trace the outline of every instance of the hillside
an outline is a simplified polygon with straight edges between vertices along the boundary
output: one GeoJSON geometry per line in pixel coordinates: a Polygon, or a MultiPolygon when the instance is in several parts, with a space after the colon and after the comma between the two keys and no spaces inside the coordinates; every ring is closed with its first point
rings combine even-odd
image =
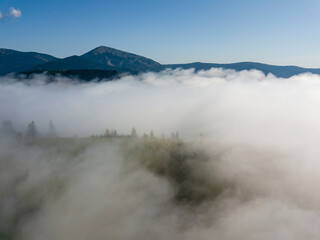
{"type": "Polygon", "coordinates": [[[6,49],[0,48],[0,75],[8,74],[8,73],[25,71],[36,66],[40,64],[46,63],[57,59],[57,58],[47,54],[45,54],[34,52],[22,52],[9,49],[6,49]]]}
{"type": "Polygon", "coordinates": [[[64,59],[59,59],[39,65],[30,70],[31,71],[55,71],[70,70],[89,69],[104,70],[108,69],[104,66],[100,64],[89,61],[79,56],[70,56],[72,57],[62,58],[64,59]]]}
{"type": "MultiPolygon", "coordinates": [[[[105,81],[109,81],[117,78],[118,74],[118,72],[114,70],[105,70],[85,69],[78,69],[76,70],[54,70],[46,71],[45,70],[45,74],[49,77],[49,81],[55,81],[54,77],[59,76],[70,77],[79,79],[81,81],[101,81],[101,80],[105,81]]],[[[29,71],[27,72],[20,72],[22,73],[24,78],[28,78],[32,77],[33,74],[39,74],[44,73],[43,71],[29,71]]]]}

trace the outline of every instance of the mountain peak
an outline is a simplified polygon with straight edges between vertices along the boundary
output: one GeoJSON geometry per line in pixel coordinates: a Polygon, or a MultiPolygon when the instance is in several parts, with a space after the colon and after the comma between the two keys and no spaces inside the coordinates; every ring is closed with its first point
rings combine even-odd
{"type": "Polygon", "coordinates": [[[97,54],[103,54],[107,53],[116,55],[123,54],[129,54],[136,55],[131,53],[130,53],[122,51],[122,50],[117,49],[101,45],[101,46],[98,47],[86,53],[90,53],[91,52],[97,54]]]}
{"type": "Polygon", "coordinates": [[[104,46],[100,46],[96,48],[91,51],[102,54],[107,52],[111,50],[113,48],[111,48],[104,46]]]}
{"type": "Polygon", "coordinates": [[[146,71],[158,71],[163,69],[163,67],[160,63],[156,62],[151,59],[131,53],[123,51],[117,49],[104,46],[100,46],[88,52],[81,56],[85,59],[105,66],[113,69],[115,68],[122,71],[126,71],[134,73],[146,71]]]}

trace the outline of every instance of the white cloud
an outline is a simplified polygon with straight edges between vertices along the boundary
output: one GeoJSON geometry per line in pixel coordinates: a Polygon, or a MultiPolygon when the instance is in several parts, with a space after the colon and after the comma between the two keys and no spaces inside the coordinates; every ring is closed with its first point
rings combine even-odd
{"type": "MultiPolygon", "coordinates": [[[[0,139],[0,195],[4,196],[0,201],[0,230],[13,226],[17,236],[33,240],[42,239],[44,235],[49,239],[106,239],[173,239],[178,240],[235,239],[320,240],[320,193],[317,188],[320,184],[320,148],[320,75],[303,74],[283,79],[254,70],[237,72],[232,70],[214,69],[196,72],[192,70],[174,70],[123,77],[117,81],[96,83],[84,83],[66,82],[67,78],[57,77],[57,82],[46,84],[48,77],[39,74],[25,84],[9,77],[0,77],[0,120],[11,119],[15,129],[24,133],[30,120],[35,120],[39,133],[47,131],[50,119],[54,121],[60,136],[102,134],[106,128],[117,129],[118,133],[129,134],[134,125],[139,136],[153,129],[157,137],[178,130],[181,137],[190,137],[195,145],[189,145],[187,154],[179,147],[179,156],[189,156],[186,162],[179,160],[179,165],[166,162],[166,154],[159,154],[159,165],[152,157],[136,154],[128,159],[120,153],[123,146],[93,141],[92,145],[84,148],[82,138],[62,147],[54,141],[52,146],[40,143],[35,146],[27,144],[8,144],[0,139]],[[220,195],[199,205],[180,204],[173,199],[177,185],[170,179],[156,175],[140,165],[143,161],[154,169],[164,166],[180,169],[187,180],[180,183],[187,194],[215,192],[217,188],[223,190],[220,195]],[[198,154],[190,154],[197,146],[206,151],[206,160],[197,161],[198,154]],[[205,137],[196,139],[203,132],[205,137]]],[[[145,149],[139,146],[131,149],[145,149]]]]}
{"type": "Polygon", "coordinates": [[[13,7],[10,7],[10,9],[9,13],[7,13],[3,14],[0,10],[0,20],[4,20],[10,18],[20,18],[22,15],[21,10],[17,8],[17,9],[13,7]]]}
{"type": "Polygon", "coordinates": [[[20,9],[16,9],[13,7],[11,7],[10,10],[10,14],[9,15],[15,18],[17,18],[21,17],[22,14],[21,13],[20,9]]]}

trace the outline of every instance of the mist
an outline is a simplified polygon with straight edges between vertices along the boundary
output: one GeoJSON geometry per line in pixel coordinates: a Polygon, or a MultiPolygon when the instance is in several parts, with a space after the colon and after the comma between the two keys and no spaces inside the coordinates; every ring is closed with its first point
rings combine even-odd
{"type": "Polygon", "coordinates": [[[113,81],[84,83],[70,78],[58,77],[50,83],[45,75],[34,75],[32,79],[21,81],[12,76],[0,77],[0,120],[11,120],[15,130],[23,135],[31,121],[35,122],[41,138],[30,141],[4,136],[0,137],[0,239],[130,239],[282,239],[320,239],[320,207],[320,194],[317,190],[320,180],[319,170],[320,164],[320,75],[308,74],[297,75],[286,79],[264,74],[256,70],[238,72],[231,70],[213,68],[207,71],[181,70],[166,70],[162,72],[125,76],[113,81]],[[90,136],[104,134],[106,129],[116,129],[121,135],[129,135],[133,126],[137,131],[139,138],[107,138],[90,136]],[[45,138],[51,119],[54,123],[60,138],[45,138]],[[149,134],[152,129],[157,138],[141,138],[144,133],[149,134]],[[179,132],[179,139],[170,139],[171,132],[179,132]]]}

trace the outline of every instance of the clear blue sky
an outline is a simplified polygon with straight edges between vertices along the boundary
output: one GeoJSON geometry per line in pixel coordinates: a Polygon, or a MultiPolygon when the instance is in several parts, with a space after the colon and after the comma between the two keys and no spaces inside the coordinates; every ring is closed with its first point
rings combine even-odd
{"type": "Polygon", "coordinates": [[[0,11],[5,15],[11,7],[19,8],[23,15],[19,18],[9,18],[0,21],[0,47],[26,51],[36,51],[48,53],[60,57],[83,53],[101,45],[108,46],[142,55],[163,63],[182,63],[196,61],[224,63],[242,61],[257,61],[266,63],[286,65],[297,65],[309,67],[320,67],[320,0],[163,0],[31,0],[0,0],[0,11]]]}

